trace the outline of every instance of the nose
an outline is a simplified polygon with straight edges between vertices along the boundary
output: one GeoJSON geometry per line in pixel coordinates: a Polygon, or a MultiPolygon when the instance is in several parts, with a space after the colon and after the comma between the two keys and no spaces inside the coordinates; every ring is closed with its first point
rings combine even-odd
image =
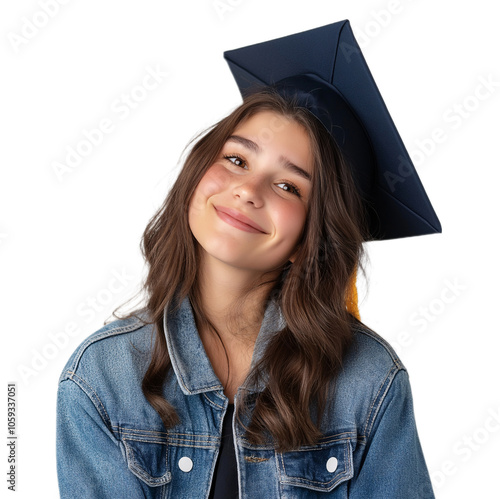
{"type": "Polygon", "coordinates": [[[264,202],[264,197],[263,193],[264,185],[264,179],[257,176],[251,178],[248,176],[238,182],[233,188],[233,196],[243,202],[253,204],[255,208],[263,207],[264,202]]]}

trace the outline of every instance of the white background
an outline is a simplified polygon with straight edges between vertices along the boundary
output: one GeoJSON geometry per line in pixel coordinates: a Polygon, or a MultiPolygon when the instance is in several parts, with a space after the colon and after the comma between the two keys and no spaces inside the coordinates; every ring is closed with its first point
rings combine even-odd
{"type": "MultiPolygon", "coordinates": [[[[361,319],[393,344],[410,372],[418,430],[438,499],[499,498],[500,428],[498,293],[498,225],[500,79],[498,19],[491,0],[464,3],[426,0],[322,1],[315,0],[127,1],[71,0],[51,7],[51,17],[41,14],[43,1],[16,1],[0,6],[1,44],[0,254],[2,409],[6,434],[7,381],[18,382],[18,497],[57,497],[55,446],[55,407],[58,376],[71,353],[84,338],[101,327],[113,310],[136,292],[145,272],[138,246],[142,232],[177,174],[183,148],[195,134],[223,116],[241,102],[239,93],[221,52],[349,18],[371,70],[443,226],[443,234],[368,244],[370,287],[362,281],[361,319]],[[65,162],[68,147],[76,147],[105,118],[114,126],[77,166],[58,177],[53,164],[65,162]],[[139,88],[149,68],[164,73],[156,88],[141,92],[139,88]],[[124,93],[143,99],[129,107],[119,103],[124,93]],[[97,300],[100,310],[91,314],[88,300],[97,300]],[[431,143],[433,135],[440,137],[440,143],[431,143]]],[[[1,497],[7,496],[7,446],[0,453],[1,497]]]]}

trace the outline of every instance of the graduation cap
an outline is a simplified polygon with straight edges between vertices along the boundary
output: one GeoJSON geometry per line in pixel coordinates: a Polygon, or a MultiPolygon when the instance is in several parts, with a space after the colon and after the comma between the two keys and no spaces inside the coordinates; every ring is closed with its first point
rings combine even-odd
{"type": "Polygon", "coordinates": [[[309,109],[331,134],[351,167],[354,179],[366,206],[369,218],[369,240],[393,239],[441,232],[441,226],[403,143],[355,39],[348,20],[241,48],[223,52],[243,98],[265,86],[274,86],[281,95],[295,99],[298,105],[309,109]]]}

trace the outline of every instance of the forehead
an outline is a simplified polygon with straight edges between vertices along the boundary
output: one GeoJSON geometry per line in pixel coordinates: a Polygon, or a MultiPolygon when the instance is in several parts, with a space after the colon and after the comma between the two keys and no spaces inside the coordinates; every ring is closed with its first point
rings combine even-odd
{"type": "Polygon", "coordinates": [[[260,129],[268,132],[268,136],[273,133],[280,132],[287,128],[300,128],[306,133],[305,129],[296,121],[277,112],[269,110],[261,110],[245,118],[239,123],[235,129],[235,131],[242,129],[256,130],[260,129]]]}
{"type": "MultiPolygon", "coordinates": [[[[310,172],[312,171],[313,160],[310,141],[308,133],[304,126],[295,120],[275,112],[274,111],[261,111],[247,118],[237,126],[229,138],[236,136],[248,139],[247,144],[248,149],[248,142],[252,142],[251,147],[255,152],[274,152],[285,157],[292,162],[299,164],[310,172]]],[[[246,141],[238,141],[241,143],[246,141]]]]}

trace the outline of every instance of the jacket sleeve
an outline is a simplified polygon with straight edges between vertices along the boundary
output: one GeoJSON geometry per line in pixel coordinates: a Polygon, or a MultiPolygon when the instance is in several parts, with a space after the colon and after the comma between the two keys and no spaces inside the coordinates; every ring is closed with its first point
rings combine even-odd
{"type": "Polygon", "coordinates": [[[428,471],[422,451],[415,422],[411,390],[407,372],[403,369],[397,372],[376,416],[372,424],[368,424],[367,435],[367,442],[364,456],[359,467],[352,480],[349,497],[353,499],[435,499],[428,471]]]}
{"type": "Polygon", "coordinates": [[[148,497],[138,480],[128,469],[127,462],[122,453],[119,443],[107,427],[95,406],[84,391],[73,381],[69,379],[60,382],[57,401],[57,467],[60,495],[62,499],[78,497],[80,499],[93,498],[105,499],[128,498],[132,499],[148,497]]]}

